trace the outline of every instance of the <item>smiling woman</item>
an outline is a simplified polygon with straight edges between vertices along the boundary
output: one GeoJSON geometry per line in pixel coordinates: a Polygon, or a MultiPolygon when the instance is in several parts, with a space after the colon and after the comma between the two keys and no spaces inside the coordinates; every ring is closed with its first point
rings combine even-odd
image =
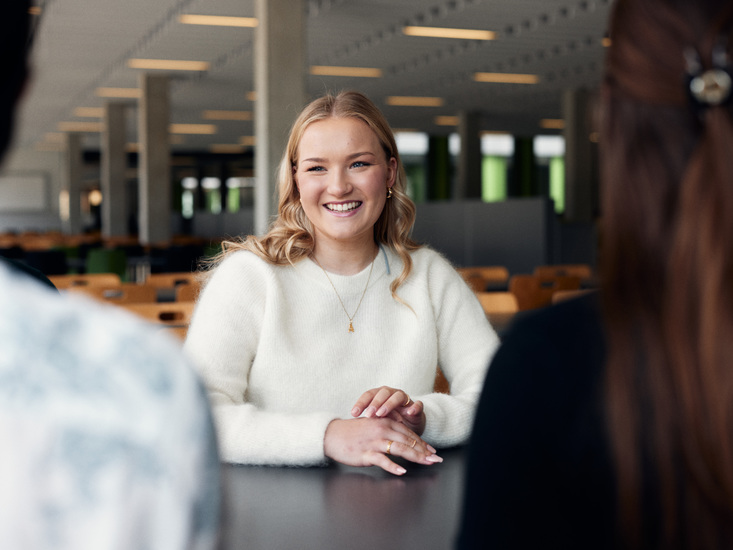
{"type": "Polygon", "coordinates": [[[306,107],[295,122],[279,169],[279,213],[267,234],[226,243],[200,295],[185,344],[210,392],[224,460],[235,463],[304,465],[325,463],[329,459],[356,466],[376,465],[398,476],[407,471],[390,456],[425,465],[442,462],[435,449],[458,444],[467,439],[486,367],[499,341],[472,291],[444,258],[409,238],[416,208],[405,192],[405,175],[391,130],[380,111],[362,93],[346,92],[319,98],[306,107]],[[451,395],[433,392],[437,365],[451,383],[451,395]]]}

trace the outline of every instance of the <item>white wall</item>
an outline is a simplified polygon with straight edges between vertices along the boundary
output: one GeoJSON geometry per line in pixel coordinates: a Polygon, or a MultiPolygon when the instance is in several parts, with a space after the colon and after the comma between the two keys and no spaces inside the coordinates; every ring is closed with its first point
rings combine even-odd
{"type": "Polygon", "coordinates": [[[34,204],[31,209],[20,209],[8,204],[0,204],[0,231],[12,230],[16,231],[29,230],[61,230],[61,224],[59,213],[59,195],[63,174],[63,152],[37,151],[33,149],[12,149],[6,158],[0,173],[0,185],[22,185],[23,180],[27,179],[34,195],[38,193],[38,181],[44,181],[43,197],[35,196],[26,202],[34,204]]]}

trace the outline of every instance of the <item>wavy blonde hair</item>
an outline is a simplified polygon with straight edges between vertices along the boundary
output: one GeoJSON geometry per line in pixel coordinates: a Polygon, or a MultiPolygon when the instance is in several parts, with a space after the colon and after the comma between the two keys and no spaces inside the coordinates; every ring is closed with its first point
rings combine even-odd
{"type": "Polygon", "coordinates": [[[266,261],[276,265],[294,264],[308,256],[314,251],[315,241],[313,228],[301,205],[300,194],[294,179],[293,170],[297,162],[299,144],[306,129],[310,124],[329,118],[356,118],[366,123],[376,135],[385,153],[387,162],[393,157],[398,164],[392,197],[387,200],[383,210],[374,226],[374,242],[389,247],[401,258],[404,267],[399,276],[392,281],[390,289],[394,298],[402,303],[396,292],[412,271],[412,261],[409,253],[421,247],[409,237],[415,218],[415,205],[406,193],[406,177],[392,130],[380,110],[364,95],[355,91],[344,91],[334,95],[328,94],[315,100],[305,107],[292,126],[286,149],[279,166],[278,175],[278,215],[265,235],[261,237],[253,236],[222,242],[222,251],[213,261],[214,266],[231,253],[240,250],[251,251],[266,261]]]}

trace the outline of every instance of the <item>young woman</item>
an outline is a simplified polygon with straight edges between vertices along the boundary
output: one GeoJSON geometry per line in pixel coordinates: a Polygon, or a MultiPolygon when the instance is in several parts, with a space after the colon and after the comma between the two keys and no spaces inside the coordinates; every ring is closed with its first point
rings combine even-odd
{"type": "Polygon", "coordinates": [[[728,0],[618,0],[613,8],[602,96],[601,155],[604,199],[601,297],[572,301],[523,320],[506,337],[491,366],[479,407],[471,447],[459,548],[611,548],[720,549],[733,547],[733,200],[733,114],[731,105],[733,34],[733,3],[728,0]]]}
{"type": "Polygon", "coordinates": [[[391,130],[380,111],[364,96],[353,91],[316,99],[296,118],[280,168],[278,216],[266,236],[225,243],[225,250],[202,292],[184,344],[210,391],[222,454],[226,462],[300,465],[324,463],[327,458],[355,466],[377,465],[399,476],[406,470],[388,458],[392,454],[426,466],[441,461],[435,448],[459,444],[467,439],[486,367],[499,341],[472,292],[443,257],[409,239],[416,209],[405,193],[405,175],[391,130]],[[432,393],[438,365],[451,383],[451,395],[432,393]]]}

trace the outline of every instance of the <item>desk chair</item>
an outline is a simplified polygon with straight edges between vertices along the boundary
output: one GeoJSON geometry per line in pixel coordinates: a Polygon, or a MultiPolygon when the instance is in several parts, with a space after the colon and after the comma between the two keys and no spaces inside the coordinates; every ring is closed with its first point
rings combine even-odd
{"type": "Polygon", "coordinates": [[[183,284],[196,283],[200,274],[197,272],[167,272],[165,273],[151,273],[146,280],[146,284],[147,284],[161,288],[173,288],[183,284]]]}
{"type": "Polygon", "coordinates": [[[125,309],[155,324],[177,327],[186,326],[190,323],[194,308],[194,302],[168,302],[164,303],[134,303],[122,305],[125,309]]]}
{"type": "Polygon", "coordinates": [[[581,282],[586,281],[592,281],[594,277],[592,267],[587,264],[558,264],[554,265],[547,265],[535,267],[533,274],[537,276],[543,277],[574,276],[580,278],[581,282]]]}
{"type": "Polygon", "coordinates": [[[520,311],[544,307],[552,303],[552,297],[555,292],[565,290],[576,290],[580,289],[581,279],[576,276],[568,276],[542,277],[534,275],[527,275],[522,274],[512,276],[509,282],[509,291],[516,296],[520,311]]]}
{"type": "Polygon", "coordinates": [[[482,292],[486,291],[491,287],[496,287],[505,288],[509,279],[509,273],[507,268],[502,266],[478,266],[474,267],[463,267],[456,269],[472,289],[476,292],[482,292]]]}
{"type": "Polygon", "coordinates": [[[92,274],[81,274],[53,275],[48,277],[58,289],[65,289],[78,286],[104,286],[109,287],[121,285],[121,279],[119,275],[115,273],[96,273],[92,274]]]}
{"type": "Polygon", "coordinates": [[[64,291],[71,292],[82,293],[107,303],[117,304],[140,303],[155,303],[157,300],[157,288],[150,286],[131,283],[124,283],[112,286],[98,285],[72,286],[64,291]]]}

